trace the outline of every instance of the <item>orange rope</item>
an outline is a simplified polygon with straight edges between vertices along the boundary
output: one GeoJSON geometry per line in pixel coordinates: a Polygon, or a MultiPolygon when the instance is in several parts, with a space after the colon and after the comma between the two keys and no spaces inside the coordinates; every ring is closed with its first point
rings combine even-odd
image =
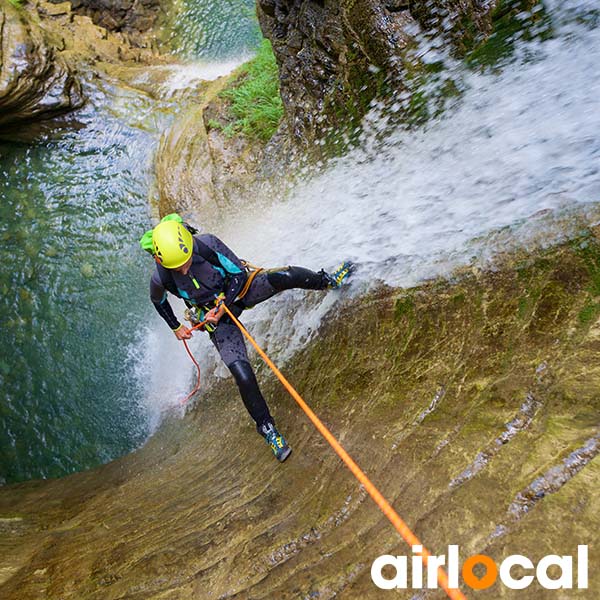
{"type": "Polygon", "coordinates": [[[189,348],[187,341],[188,340],[182,339],[186,350],[192,361],[196,367],[197,371],[197,380],[196,385],[192,391],[180,402],[180,406],[184,405],[197,393],[200,388],[201,384],[201,372],[200,367],[189,348]]]}
{"type": "MultiPolygon", "coordinates": [[[[186,339],[182,339],[186,350],[197,370],[197,380],[196,385],[192,391],[180,402],[180,406],[184,406],[198,391],[201,385],[201,373],[200,366],[193,355],[189,347],[186,339]]],[[[191,331],[199,329],[204,326],[208,322],[205,320],[191,327],[191,331]]]]}
{"type": "MultiPolygon", "coordinates": [[[[422,546],[422,561],[427,567],[430,553],[360,468],[317,416],[306,403],[259,346],[245,328],[224,303],[222,305],[229,316],[278,378],[290,394],[306,414],[310,420],[331,446],[357,479],[364,487],[368,493],[405,541],[411,546],[418,545],[422,546]]],[[[438,582],[451,600],[467,600],[460,590],[449,587],[448,577],[442,568],[438,566],[437,573],[438,582]]]]}

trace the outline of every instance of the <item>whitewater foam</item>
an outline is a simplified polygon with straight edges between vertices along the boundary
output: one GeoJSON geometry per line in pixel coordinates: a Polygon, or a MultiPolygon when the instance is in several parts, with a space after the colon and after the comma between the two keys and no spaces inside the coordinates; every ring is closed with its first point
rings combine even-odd
{"type": "MultiPolygon", "coordinates": [[[[360,265],[350,290],[326,293],[287,292],[244,314],[244,320],[277,361],[284,361],[314,337],[324,316],[339,308],[338,299],[362,292],[376,281],[393,286],[409,286],[433,276],[445,275],[461,264],[485,259],[512,246],[540,241],[547,245],[565,235],[570,212],[596,207],[600,200],[599,166],[600,136],[600,31],[566,21],[561,34],[552,40],[522,44],[511,64],[498,73],[476,73],[464,70],[461,75],[462,97],[440,118],[417,130],[398,129],[388,132],[382,144],[380,133],[389,123],[376,110],[369,116],[361,146],[333,163],[319,175],[274,198],[243,199],[244,213],[231,214],[218,233],[238,255],[260,265],[300,264],[315,269],[331,267],[348,258],[360,265]]],[[[217,365],[216,352],[206,347],[207,363],[217,365]]],[[[570,14],[565,3],[556,13],[557,21],[570,14]]]]}

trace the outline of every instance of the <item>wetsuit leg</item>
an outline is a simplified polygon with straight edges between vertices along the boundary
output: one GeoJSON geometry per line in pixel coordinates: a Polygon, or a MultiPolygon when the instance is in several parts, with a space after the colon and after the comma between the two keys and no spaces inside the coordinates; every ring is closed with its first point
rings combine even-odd
{"type": "Polygon", "coordinates": [[[328,280],[324,271],[315,272],[305,268],[296,266],[290,266],[277,270],[265,271],[260,273],[256,276],[243,300],[244,305],[248,307],[253,306],[268,299],[274,295],[284,290],[296,288],[303,289],[320,290],[328,287],[328,280]]]}
{"type": "MultiPolygon", "coordinates": [[[[228,318],[224,317],[219,323],[216,329],[210,336],[222,359],[233,374],[241,394],[244,404],[257,425],[257,430],[266,422],[274,423],[265,400],[261,393],[255,376],[248,359],[247,352],[243,336],[237,326],[228,318]]],[[[241,304],[237,303],[234,312],[237,317],[242,311],[244,307],[253,306],[271,297],[281,291],[294,288],[319,290],[327,287],[329,283],[325,271],[315,272],[302,267],[290,266],[279,270],[262,272],[257,275],[241,304]]]]}
{"type": "Polygon", "coordinates": [[[210,334],[210,338],[220,355],[225,364],[229,368],[232,363],[240,360],[249,362],[243,335],[236,325],[225,315],[220,321],[214,332],[210,334]]]}
{"type": "Polygon", "coordinates": [[[265,423],[275,423],[259,388],[257,380],[250,363],[246,361],[239,360],[228,366],[234,377],[243,401],[246,408],[256,423],[257,431],[265,423]]]}
{"type": "Polygon", "coordinates": [[[324,270],[317,272],[298,266],[289,266],[284,269],[276,271],[269,271],[267,275],[269,282],[278,292],[289,289],[295,288],[315,290],[321,290],[328,287],[328,280],[327,275],[324,270]]]}
{"type": "Polygon", "coordinates": [[[274,423],[267,405],[261,392],[253,370],[249,362],[243,337],[237,326],[225,316],[219,323],[215,331],[209,337],[217,349],[222,359],[234,377],[244,404],[257,426],[257,430],[264,424],[268,422],[274,423]]]}

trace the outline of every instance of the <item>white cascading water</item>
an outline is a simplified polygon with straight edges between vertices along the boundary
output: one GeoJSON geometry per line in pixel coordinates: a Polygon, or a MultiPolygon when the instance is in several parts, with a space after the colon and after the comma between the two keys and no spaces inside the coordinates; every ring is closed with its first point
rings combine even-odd
{"type": "MultiPolygon", "coordinates": [[[[238,255],[263,266],[297,264],[315,269],[331,267],[347,258],[360,266],[349,289],[327,293],[292,291],[279,296],[245,313],[244,321],[277,362],[283,362],[317,332],[322,318],[349,294],[361,293],[376,281],[393,286],[409,286],[430,277],[449,274],[456,266],[491,257],[498,251],[527,244],[537,237],[548,245],[567,235],[573,211],[592,217],[600,202],[600,31],[570,19],[571,11],[595,8],[593,2],[551,2],[550,12],[559,30],[554,40],[527,43],[527,55],[536,54],[535,61],[524,60],[523,44],[513,61],[497,74],[462,73],[465,94],[442,117],[421,129],[389,131],[383,145],[373,142],[386,126],[385,118],[369,115],[362,145],[312,179],[269,199],[243,199],[244,209],[229,216],[219,234],[238,255]]],[[[155,377],[162,381],[161,396],[152,404],[156,407],[171,403],[191,381],[191,363],[163,323],[156,319],[157,339],[146,357],[154,364],[170,365],[155,377]],[[177,383],[170,377],[178,372],[177,383]]],[[[205,381],[227,374],[207,338],[191,344],[203,364],[205,381]]]]}

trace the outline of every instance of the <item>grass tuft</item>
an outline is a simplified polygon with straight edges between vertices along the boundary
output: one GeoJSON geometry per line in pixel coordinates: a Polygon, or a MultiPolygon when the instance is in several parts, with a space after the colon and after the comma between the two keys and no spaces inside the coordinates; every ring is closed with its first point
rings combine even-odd
{"type": "Polygon", "coordinates": [[[221,92],[221,96],[231,101],[230,112],[234,120],[222,129],[228,135],[243,134],[251,138],[259,139],[265,142],[271,138],[277,129],[283,115],[283,106],[279,91],[279,77],[277,64],[269,41],[264,38],[257,54],[253,59],[241,67],[241,74],[234,86],[221,92]]]}

